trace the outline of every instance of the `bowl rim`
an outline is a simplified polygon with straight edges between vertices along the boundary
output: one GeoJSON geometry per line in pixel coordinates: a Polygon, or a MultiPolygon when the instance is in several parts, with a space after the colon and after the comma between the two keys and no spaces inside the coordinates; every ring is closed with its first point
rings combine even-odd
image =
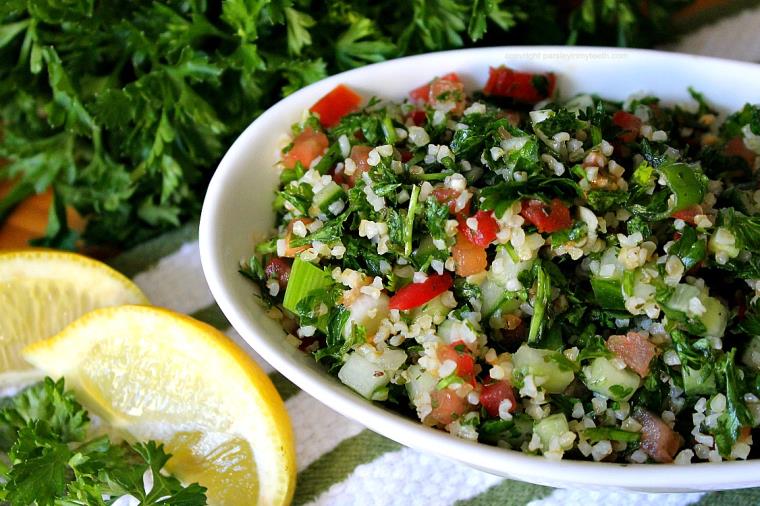
{"type": "Polygon", "coordinates": [[[682,62],[689,59],[693,65],[717,65],[731,67],[737,71],[751,69],[756,72],[760,65],[712,57],[651,50],[601,47],[529,46],[499,46],[495,47],[462,49],[429,53],[380,62],[333,75],[301,89],[276,103],[257,118],[242,132],[225,154],[211,180],[203,204],[199,227],[199,244],[202,267],[211,292],[225,316],[246,342],[265,360],[302,390],[337,412],[384,436],[408,447],[462,462],[485,471],[536,483],[557,486],[557,480],[582,486],[685,492],[703,491],[722,487],[718,475],[726,477],[740,470],[744,478],[727,484],[730,489],[760,484],[760,467],[760,460],[696,463],[686,466],[643,465],[572,460],[553,461],[547,458],[460,439],[375,405],[345,388],[336,388],[326,374],[303,368],[281,351],[254,327],[243,309],[246,304],[230,295],[223,282],[224,274],[222,247],[214,241],[215,229],[220,226],[219,203],[224,197],[226,180],[235,167],[231,159],[249,143],[255,142],[255,133],[282,111],[288,109],[290,102],[312,95],[316,89],[337,84],[357,74],[385,71],[402,62],[414,62],[430,58],[457,57],[473,53],[490,52],[502,57],[505,51],[518,51],[527,55],[546,52],[565,53],[571,56],[589,52],[632,53],[641,56],[682,62]]]}

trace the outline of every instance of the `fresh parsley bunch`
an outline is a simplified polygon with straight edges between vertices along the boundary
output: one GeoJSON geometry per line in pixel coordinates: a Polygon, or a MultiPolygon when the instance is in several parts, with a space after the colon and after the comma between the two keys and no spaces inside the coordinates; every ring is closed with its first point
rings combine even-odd
{"type": "Polygon", "coordinates": [[[144,505],[166,505],[201,506],[206,504],[205,488],[195,483],[185,487],[175,478],[161,472],[170,457],[161,446],[154,442],[130,444],[126,443],[114,444],[106,435],[85,441],[89,424],[88,414],[69,392],[65,391],[63,379],[56,382],[47,377],[43,382],[26,389],[13,397],[4,399],[0,417],[0,450],[7,453],[0,476],[0,501],[11,506],[47,505],[106,505],[125,495],[132,495],[144,505]],[[152,486],[147,486],[144,477],[147,473],[152,476],[152,486]]]}
{"type": "Polygon", "coordinates": [[[398,56],[476,44],[485,45],[524,43],[576,43],[648,45],[664,33],[671,13],[690,0],[583,0],[563,1],[443,0],[319,1],[305,0],[3,0],[0,4],[0,155],[9,161],[0,171],[0,179],[13,179],[14,187],[0,203],[0,222],[20,200],[53,186],[54,198],[47,234],[37,245],[72,248],[77,237],[67,226],[64,206],[72,206],[89,219],[83,238],[92,243],[130,246],[197,216],[208,179],[230,141],[257,115],[281,97],[330,73],[398,56]]]}

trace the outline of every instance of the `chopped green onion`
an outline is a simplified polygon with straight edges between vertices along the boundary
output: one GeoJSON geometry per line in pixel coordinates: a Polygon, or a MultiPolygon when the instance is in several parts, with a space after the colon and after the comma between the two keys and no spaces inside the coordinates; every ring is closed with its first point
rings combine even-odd
{"type": "Polygon", "coordinates": [[[535,300],[533,306],[533,313],[529,330],[528,342],[533,343],[540,339],[545,323],[545,318],[546,308],[549,301],[549,296],[551,292],[551,281],[539,262],[536,267],[536,274],[537,286],[535,300]]]}
{"type": "Polygon", "coordinates": [[[409,204],[405,222],[405,226],[404,230],[405,234],[405,238],[404,255],[408,257],[412,252],[413,229],[418,199],[420,192],[420,187],[415,184],[412,188],[412,192],[409,200],[409,204]]]}
{"type": "Polygon", "coordinates": [[[283,307],[295,313],[297,304],[311,292],[314,290],[326,287],[333,283],[329,274],[318,267],[297,257],[293,264],[283,302],[283,307]]]}
{"type": "Polygon", "coordinates": [[[609,440],[620,441],[628,443],[638,442],[640,438],[640,434],[637,432],[633,432],[613,427],[597,427],[593,428],[584,429],[583,434],[592,444],[604,440],[609,440]]]}

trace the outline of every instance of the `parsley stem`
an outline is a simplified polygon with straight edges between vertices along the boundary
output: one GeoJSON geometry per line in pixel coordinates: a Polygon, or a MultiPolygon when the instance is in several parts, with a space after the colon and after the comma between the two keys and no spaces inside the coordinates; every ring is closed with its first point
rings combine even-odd
{"type": "Polygon", "coordinates": [[[412,188],[408,209],[405,222],[405,241],[404,252],[405,256],[409,256],[412,251],[412,239],[414,222],[418,200],[420,192],[420,186],[414,185],[412,188]]]}

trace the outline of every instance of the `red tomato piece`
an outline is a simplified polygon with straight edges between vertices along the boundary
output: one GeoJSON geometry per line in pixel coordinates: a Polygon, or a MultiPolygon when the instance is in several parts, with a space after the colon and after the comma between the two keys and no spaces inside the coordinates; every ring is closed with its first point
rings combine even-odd
{"type": "Polygon", "coordinates": [[[647,337],[637,332],[629,332],[625,335],[613,335],[609,337],[606,344],[608,349],[614,353],[619,358],[624,361],[627,366],[642,377],[646,377],[649,372],[649,364],[656,354],[656,346],[648,340],[647,337]]]}
{"type": "Polygon", "coordinates": [[[672,430],[661,418],[648,411],[641,408],[637,408],[634,413],[634,417],[642,426],[640,447],[646,454],[657,462],[662,463],[668,463],[672,462],[682,443],[682,439],[680,435],[672,430]]]}
{"type": "Polygon", "coordinates": [[[283,156],[283,166],[288,169],[294,168],[299,161],[304,168],[308,168],[314,159],[318,156],[322,155],[329,145],[328,137],[322,132],[317,132],[310,128],[307,128],[294,139],[292,148],[283,156]]]}
{"type": "Polygon", "coordinates": [[[310,109],[310,111],[319,115],[320,122],[326,129],[337,125],[342,117],[358,108],[362,101],[362,97],[345,85],[340,84],[315,103],[310,109]]]}
{"type": "Polygon", "coordinates": [[[450,288],[454,282],[448,273],[430,275],[423,283],[410,283],[399,289],[389,301],[389,309],[408,310],[423,305],[450,288]]]}
{"type": "Polygon", "coordinates": [[[474,230],[467,225],[467,219],[462,214],[458,218],[458,229],[469,241],[478,246],[486,248],[496,238],[499,228],[498,224],[491,211],[479,211],[473,216],[477,222],[477,230],[474,230]]]}
{"type": "Polygon", "coordinates": [[[282,256],[289,258],[295,258],[297,254],[310,248],[308,244],[307,244],[293,248],[295,247],[290,246],[290,241],[293,237],[293,225],[298,221],[302,221],[304,225],[307,225],[313,221],[315,221],[310,218],[297,218],[289,223],[288,224],[288,228],[285,234],[285,252],[282,256]]]}
{"type": "Polygon", "coordinates": [[[556,198],[551,201],[549,212],[547,214],[546,204],[539,200],[526,200],[522,202],[522,208],[520,212],[525,220],[536,226],[539,232],[544,233],[551,233],[569,228],[572,224],[572,220],[569,212],[569,208],[558,199],[556,198]]]}
{"type": "Polygon", "coordinates": [[[410,91],[409,95],[414,101],[423,102],[428,102],[430,95],[431,85],[437,80],[444,80],[454,82],[460,82],[458,75],[453,72],[445,75],[439,78],[438,77],[423,85],[410,91]]]}
{"type": "Polygon", "coordinates": [[[468,200],[463,209],[457,213],[456,208],[456,201],[461,192],[454,189],[440,186],[433,189],[433,195],[439,203],[448,205],[451,214],[469,214],[470,208],[470,200],[468,200]]]}
{"type": "Polygon", "coordinates": [[[754,167],[755,160],[757,155],[745,145],[743,139],[740,137],[735,137],[727,142],[724,148],[724,151],[727,156],[733,156],[742,158],[746,161],[750,168],[754,167]]]}
{"type": "Polygon", "coordinates": [[[438,351],[438,357],[442,364],[446,360],[453,360],[457,365],[455,374],[475,387],[475,361],[472,355],[467,348],[464,341],[458,341],[446,346],[440,347],[438,351]]]}
{"type": "Polygon", "coordinates": [[[353,187],[358,180],[361,179],[361,174],[370,170],[370,166],[368,163],[368,155],[372,148],[371,146],[358,145],[351,147],[350,158],[355,163],[356,168],[352,175],[344,175],[345,180],[350,187],[353,187]]]}
{"type": "Polygon", "coordinates": [[[281,290],[284,290],[287,286],[291,269],[290,263],[283,259],[278,257],[272,257],[265,267],[265,274],[268,279],[276,279],[279,285],[281,290]]]}
{"type": "Polygon", "coordinates": [[[556,76],[552,73],[541,73],[519,72],[504,66],[489,68],[489,78],[483,90],[484,94],[510,98],[516,101],[533,104],[549,97],[553,94],[556,84],[556,76]]]}
{"type": "Polygon", "coordinates": [[[633,142],[637,137],[642,124],[641,119],[635,115],[624,111],[618,111],[613,115],[612,122],[623,131],[617,136],[620,141],[628,143],[629,142],[633,142]]]}
{"type": "Polygon", "coordinates": [[[458,232],[456,242],[452,249],[452,257],[454,258],[456,269],[456,274],[463,277],[479,273],[486,269],[487,265],[487,257],[485,248],[476,245],[471,242],[462,234],[458,232]]]}
{"type": "Polygon", "coordinates": [[[426,112],[423,110],[417,109],[410,114],[410,117],[415,126],[421,126],[425,124],[427,119],[426,112]]]}
{"type": "Polygon", "coordinates": [[[419,87],[410,92],[410,97],[415,101],[428,103],[432,105],[443,103],[454,102],[456,106],[451,110],[456,114],[461,114],[464,109],[465,101],[464,86],[456,73],[449,73],[441,77],[436,78],[427,84],[419,87]]]}
{"type": "Polygon", "coordinates": [[[452,389],[447,388],[440,390],[434,390],[431,394],[431,400],[432,410],[429,416],[439,424],[446,425],[459,418],[469,410],[470,406],[466,400],[459,397],[452,389]]]}
{"type": "Polygon", "coordinates": [[[517,402],[514,390],[510,383],[506,381],[497,381],[483,386],[480,395],[480,403],[486,411],[491,417],[499,417],[499,405],[505,400],[511,401],[510,413],[514,412],[517,408],[517,402]]]}
{"type": "Polygon", "coordinates": [[[705,213],[700,205],[694,205],[694,206],[678,211],[674,212],[672,215],[673,218],[680,219],[684,221],[693,225],[695,224],[695,216],[705,213]]]}

